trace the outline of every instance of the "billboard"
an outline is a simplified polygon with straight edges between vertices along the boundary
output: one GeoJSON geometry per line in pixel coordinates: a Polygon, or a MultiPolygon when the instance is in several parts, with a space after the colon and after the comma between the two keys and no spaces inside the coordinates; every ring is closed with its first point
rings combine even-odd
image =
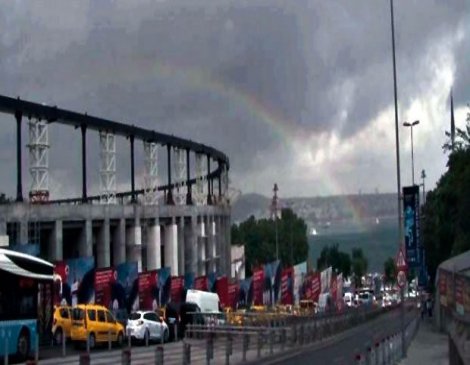
{"type": "Polygon", "coordinates": [[[263,302],[264,284],[264,270],[262,267],[257,269],[253,270],[253,274],[252,278],[253,282],[253,304],[257,306],[260,306],[264,304],[263,302]]]}
{"type": "Polygon", "coordinates": [[[170,296],[171,302],[175,303],[179,303],[183,301],[184,287],[184,276],[175,276],[171,277],[171,283],[170,296]]]}
{"type": "Polygon", "coordinates": [[[138,274],[139,310],[151,310],[155,311],[158,307],[158,292],[159,294],[158,285],[158,270],[153,270],[138,274]]]}
{"type": "Polygon", "coordinates": [[[117,279],[117,274],[116,270],[112,267],[108,268],[95,269],[95,303],[102,305],[109,309],[113,308],[112,307],[112,289],[117,279]]]}
{"type": "Polygon", "coordinates": [[[307,271],[307,266],[306,262],[301,262],[303,263],[298,264],[293,267],[294,273],[294,283],[293,288],[294,300],[294,304],[299,304],[300,298],[301,298],[303,281],[304,281],[304,277],[307,271]]]}
{"type": "Polygon", "coordinates": [[[112,308],[115,313],[119,313],[119,315],[127,315],[132,311],[137,309],[139,305],[138,290],[138,266],[137,262],[125,262],[116,266],[117,279],[112,290],[112,308]]]}
{"type": "Polygon", "coordinates": [[[280,267],[280,262],[281,261],[277,260],[264,265],[264,276],[263,299],[263,304],[266,305],[271,306],[278,302],[279,299],[280,289],[281,272],[280,267]]]}
{"type": "Polygon", "coordinates": [[[208,283],[207,276],[199,276],[194,279],[194,288],[195,290],[208,291],[208,283]]]}
{"type": "Polygon", "coordinates": [[[419,203],[419,186],[415,185],[413,186],[403,187],[403,199],[404,227],[406,256],[408,267],[413,268],[419,267],[423,261],[420,255],[422,253],[419,234],[420,230],[419,225],[420,224],[419,219],[420,208],[419,203]]]}
{"type": "Polygon", "coordinates": [[[230,306],[228,292],[228,280],[227,276],[222,276],[217,279],[216,284],[216,293],[218,294],[220,301],[220,305],[224,308],[230,306]]]}
{"type": "Polygon", "coordinates": [[[281,277],[281,304],[286,305],[290,305],[294,304],[294,271],[293,267],[289,267],[282,270],[281,277]]]}
{"type": "Polygon", "coordinates": [[[94,302],[94,270],[95,262],[93,257],[81,257],[83,258],[69,259],[64,261],[56,262],[54,270],[55,275],[54,292],[54,299],[55,305],[61,304],[66,305],[88,304],[94,302]]]}
{"type": "Polygon", "coordinates": [[[239,290],[238,304],[237,307],[240,308],[249,308],[251,305],[253,301],[253,282],[252,278],[247,278],[240,281],[239,290]]]}
{"type": "Polygon", "coordinates": [[[238,306],[240,287],[240,285],[236,282],[228,284],[228,296],[229,306],[234,310],[236,310],[238,306]]]}
{"type": "Polygon", "coordinates": [[[170,300],[171,286],[171,267],[164,267],[157,270],[158,276],[158,302],[159,306],[163,306],[167,304],[170,300]]]}

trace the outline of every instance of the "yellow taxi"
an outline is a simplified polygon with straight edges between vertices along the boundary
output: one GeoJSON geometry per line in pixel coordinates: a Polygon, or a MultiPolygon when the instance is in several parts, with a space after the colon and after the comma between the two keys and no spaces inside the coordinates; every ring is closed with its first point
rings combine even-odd
{"type": "Polygon", "coordinates": [[[68,306],[56,306],[54,309],[53,321],[52,332],[53,338],[55,343],[61,345],[63,338],[67,339],[70,338],[70,334],[72,322],[71,321],[72,312],[72,308],[68,306]]]}
{"type": "Polygon", "coordinates": [[[112,342],[116,343],[120,346],[122,346],[124,341],[124,335],[125,331],[123,325],[116,320],[114,316],[106,307],[99,305],[79,305],[72,308],[72,317],[71,340],[75,343],[86,343],[88,339],[90,349],[94,348],[99,343],[107,343],[110,337],[112,342]]]}

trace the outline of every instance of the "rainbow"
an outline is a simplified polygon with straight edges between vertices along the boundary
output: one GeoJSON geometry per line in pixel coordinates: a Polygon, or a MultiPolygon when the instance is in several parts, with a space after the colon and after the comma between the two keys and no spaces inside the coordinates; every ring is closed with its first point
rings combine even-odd
{"type": "MultiPolygon", "coordinates": [[[[235,87],[214,77],[201,69],[180,65],[176,62],[166,63],[147,60],[140,60],[136,67],[140,72],[138,77],[149,77],[141,74],[142,70],[150,70],[150,74],[157,79],[173,81],[185,85],[191,90],[208,92],[216,98],[222,98],[234,104],[242,110],[252,116],[254,120],[266,126],[268,132],[272,132],[285,147],[297,147],[301,136],[308,136],[312,132],[297,123],[296,128],[292,127],[296,122],[284,117],[272,107],[260,101],[258,97],[240,88],[235,87]]],[[[328,195],[338,195],[342,194],[342,184],[335,179],[329,171],[321,171],[320,188],[328,195]]],[[[353,214],[353,219],[360,223],[364,215],[361,208],[350,195],[342,195],[346,202],[353,214]]],[[[130,70],[120,74],[130,81],[136,81],[137,75],[130,70]]],[[[112,73],[111,68],[103,68],[101,75],[112,73]]]]}

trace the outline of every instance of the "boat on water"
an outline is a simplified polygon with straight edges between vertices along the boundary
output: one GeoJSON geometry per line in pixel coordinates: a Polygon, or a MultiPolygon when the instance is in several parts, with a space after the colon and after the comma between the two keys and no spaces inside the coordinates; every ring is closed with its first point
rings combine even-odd
{"type": "Polygon", "coordinates": [[[312,236],[316,236],[318,234],[316,228],[311,228],[310,235],[312,236]]]}
{"type": "Polygon", "coordinates": [[[376,217],[375,221],[377,225],[381,222],[380,221],[378,217],[376,217]]]}

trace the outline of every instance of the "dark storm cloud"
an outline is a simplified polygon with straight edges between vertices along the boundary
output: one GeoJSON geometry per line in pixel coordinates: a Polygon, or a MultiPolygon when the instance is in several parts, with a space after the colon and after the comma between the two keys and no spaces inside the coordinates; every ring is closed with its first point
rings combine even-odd
{"type": "MultiPolygon", "coordinates": [[[[132,3],[123,1],[91,1],[78,4],[59,1],[45,4],[0,1],[3,10],[0,14],[0,92],[123,121],[179,135],[219,147],[231,157],[234,174],[241,179],[246,171],[257,171],[256,160],[289,161],[291,151],[246,100],[254,100],[264,109],[289,125],[292,135],[334,131],[344,139],[362,130],[378,114],[393,103],[389,1],[316,1],[312,0],[282,1],[253,0],[247,1],[137,1],[132,3]]],[[[396,1],[397,61],[400,103],[403,109],[428,86],[425,60],[432,52],[432,45],[444,37],[451,37],[469,15],[465,0],[441,1],[396,1]]],[[[464,30],[466,40],[456,52],[456,93],[468,93],[468,26],[464,30]]],[[[51,129],[56,150],[67,150],[69,138],[79,138],[76,130],[51,129]]],[[[128,171],[127,142],[121,143],[122,171],[128,171]]],[[[66,170],[69,161],[56,155],[52,160],[57,168],[66,170]]],[[[97,155],[96,136],[89,154],[97,155]]],[[[79,166],[78,157],[70,151],[71,158],[79,166]]],[[[123,172],[120,179],[127,180],[123,172]]]]}

